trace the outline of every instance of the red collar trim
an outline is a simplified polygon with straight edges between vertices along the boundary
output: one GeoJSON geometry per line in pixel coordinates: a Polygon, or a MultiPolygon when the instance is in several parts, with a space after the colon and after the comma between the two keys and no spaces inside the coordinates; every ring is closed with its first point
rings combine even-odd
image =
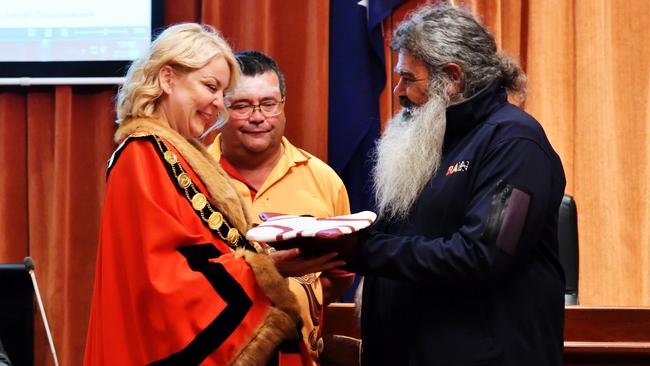
{"type": "Polygon", "coordinates": [[[253,185],[248,182],[222,155],[219,162],[223,169],[230,175],[234,178],[243,183],[249,188],[250,193],[252,202],[254,200],[258,190],[254,188],[253,185]]]}

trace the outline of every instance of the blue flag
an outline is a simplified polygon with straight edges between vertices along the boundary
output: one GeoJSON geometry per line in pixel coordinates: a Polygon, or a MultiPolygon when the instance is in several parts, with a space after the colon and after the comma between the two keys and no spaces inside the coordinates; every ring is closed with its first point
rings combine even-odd
{"type": "MultiPolygon", "coordinates": [[[[372,164],[371,156],[380,133],[379,98],[386,82],[383,38],[381,23],[402,0],[330,0],[329,103],[328,162],[343,180],[349,193],[351,211],[374,210],[374,201],[371,178],[372,164]]],[[[343,298],[345,302],[353,299],[355,285],[343,298]]]]}
{"type": "Polygon", "coordinates": [[[375,208],[371,187],[371,155],[380,132],[379,97],[386,83],[384,51],[381,24],[383,19],[391,13],[393,8],[404,0],[330,0],[329,111],[328,161],[344,182],[349,193],[352,212],[375,208]]]}

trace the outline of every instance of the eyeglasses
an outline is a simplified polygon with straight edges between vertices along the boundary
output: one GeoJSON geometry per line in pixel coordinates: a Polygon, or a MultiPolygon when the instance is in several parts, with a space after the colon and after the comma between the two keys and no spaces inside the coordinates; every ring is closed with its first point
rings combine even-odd
{"type": "Polygon", "coordinates": [[[256,105],[243,102],[237,102],[226,105],[231,117],[242,119],[248,119],[254,113],[255,109],[259,109],[260,113],[265,117],[273,117],[279,115],[282,111],[281,107],[285,100],[283,99],[279,101],[275,100],[266,100],[256,105]]]}

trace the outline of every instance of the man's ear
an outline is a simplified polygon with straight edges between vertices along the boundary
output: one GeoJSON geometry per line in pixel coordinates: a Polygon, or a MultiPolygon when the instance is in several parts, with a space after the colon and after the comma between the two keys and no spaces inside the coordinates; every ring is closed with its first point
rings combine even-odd
{"type": "Polygon", "coordinates": [[[171,94],[173,89],[174,80],[175,76],[173,68],[169,65],[164,65],[159,71],[158,75],[158,79],[159,85],[164,94],[171,94]]]}
{"type": "Polygon", "coordinates": [[[462,67],[460,65],[453,63],[448,63],[447,65],[443,66],[442,71],[447,75],[448,79],[452,81],[451,89],[449,91],[449,95],[453,97],[454,96],[461,94],[464,88],[463,71],[462,67]]]}

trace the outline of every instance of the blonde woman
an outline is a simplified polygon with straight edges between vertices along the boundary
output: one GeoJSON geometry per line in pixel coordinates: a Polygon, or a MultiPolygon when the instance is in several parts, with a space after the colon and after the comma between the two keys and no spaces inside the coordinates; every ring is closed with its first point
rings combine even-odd
{"type": "Polygon", "coordinates": [[[117,110],[119,127],[114,138],[120,145],[109,161],[106,192],[102,218],[95,282],[84,363],[91,365],[263,365],[274,359],[279,343],[299,337],[299,316],[295,299],[288,290],[284,276],[314,272],[343,264],[332,260],[334,254],[307,261],[297,260],[298,251],[277,251],[270,257],[243,237],[249,225],[243,205],[216,162],[197,139],[215,124],[224,110],[223,94],[235,86],[240,71],[229,46],[213,27],[188,23],[169,27],[154,41],[147,55],[133,63],[118,94],[117,110]]]}

